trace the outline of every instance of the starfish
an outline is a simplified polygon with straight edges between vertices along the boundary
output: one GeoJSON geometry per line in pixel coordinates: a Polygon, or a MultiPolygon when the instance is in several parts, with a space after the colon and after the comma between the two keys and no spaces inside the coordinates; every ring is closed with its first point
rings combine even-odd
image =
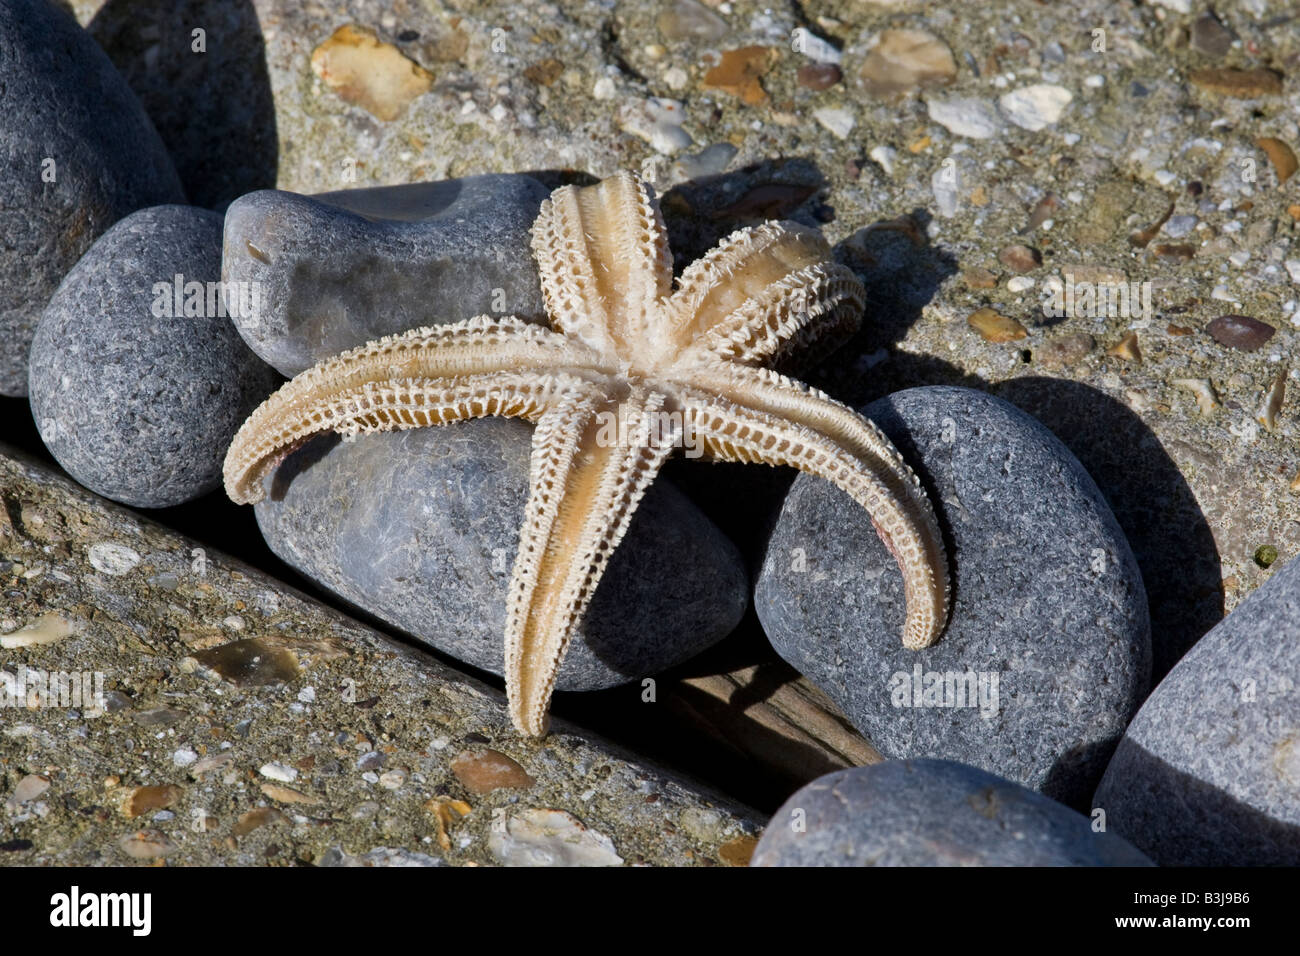
{"type": "Polygon", "coordinates": [[[521,734],[544,735],[557,671],[599,581],[647,488],[675,450],[715,460],[789,466],[828,479],[864,506],[902,572],[906,604],[902,643],[915,650],[937,641],[948,612],[948,577],[944,548],[933,510],[917,477],[876,425],[825,394],[766,367],[861,321],[864,290],[850,270],[830,261],[829,247],[819,233],[791,222],[771,222],[737,231],[683,271],[675,290],[665,224],[648,186],[626,171],[588,187],[563,186],[542,204],[531,240],[551,329],[512,317],[482,317],[385,337],[320,363],[290,380],[249,417],[233,440],[224,463],[225,490],[239,504],[261,499],[264,479],[290,451],[319,433],[334,431],[344,436],[439,425],[494,414],[533,421],[529,495],[506,601],[505,670],[510,717],[521,734]]]}

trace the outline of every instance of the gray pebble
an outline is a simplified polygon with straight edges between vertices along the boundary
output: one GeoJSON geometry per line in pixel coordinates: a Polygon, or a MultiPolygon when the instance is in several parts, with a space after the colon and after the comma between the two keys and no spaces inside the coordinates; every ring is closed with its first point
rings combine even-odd
{"type": "MultiPolygon", "coordinates": [[[[351,603],[461,661],[501,675],[506,594],[527,498],[531,426],[514,420],[486,419],[445,426],[363,436],[349,443],[323,436],[291,455],[268,480],[269,494],[255,509],[267,543],[283,560],[351,603]]],[[[597,690],[659,672],[693,656],[729,634],[747,606],[748,582],[738,551],[680,492],[661,479],[652,485],[607,570],[558,674],[558,690],[597,690]]]]}
{"type": "Polygon", "coordinates": [[[1091,479],[1064,446],[1041,424],[1002,400],[970,389],[931,387],[898,392],[869,406],[865,413],[886,432],[922,477],[945,530],[954,587],[952,619],[936,645],[915,653],[900,644],[905,609],[901,575],[863,509],[826,481],[801,474],[792,487],[772,537],[756,590],[755,610],[780,655],[826,691],[879,750],[892,757],[946,757],[993,771],[1069,804],[1083,807],[1148,684],[1150,664],[1149,622],[1141,578],[1124,536],[1091,479]]]}
{"type": "Polygon", "coordinates": [[[260,282],[264,307],[255,320],[237,319],[239,330],[254,351],[288,377],[320,360],[382,336],[426,325],[447,324],[480,315],[517,315],[530,320],[544,316],[544,308],[530,244],[532,223],[549,190],[530,176],[495,174],[454,180],[326,193],[313,197],[275,191],[254,192],[232,203],[226,214],[223,272],[225,279],[260,282]]]}
{"type": "Polygon", "coordinates": [[[162,143],[138,101],[104,53],[66,10],[44,0],[9,0],[0,6],[0,139],[0,341],[0,395],[25,396],[28,386],[28,355],[35,327],[59,282],[98,237],[116,221],[140,207],[185,200],[181,184],[162,143]]]}
{"type": "Polygon", "coordinates": [[[1097,792],[1093,805],[1106,811],[1110,825],[1163,865],[1194,866],[1255,865],[1300,865],[1300,567],[1300,560],[1291,560],[1195,645],[1151,694],[1127,730],[1097,792]]]}
{"type": "Polygon", "coordinates": [[[947,760],[917,759],[852,768],[823,776],[797,791],[774,815],[757,845],[751,866],[1149,866],[1152,862],[1119,836],[1094,829],[1090,819],[1033,791],[978,769],[947,760]]]}
{"type": "Polygon", "coordinates": [[[209,307],[206,283],[218,280],[220,262],[221,216],[189,206],[161,206],[133,213],[104,234],[65,278],[38,326],[31,353],[30,387],[32,411],[43,441],[62,466],[83,485],[104,496],[137,507],[165,507],[188,501],[218,487],[226,448],[240,424],[274,388],[279,377],[246,347],[227,316],[172,316],[158,312],[175,311],[175,275],[182,275],[182,283],[204,283],[203,310],[209,307]]]}

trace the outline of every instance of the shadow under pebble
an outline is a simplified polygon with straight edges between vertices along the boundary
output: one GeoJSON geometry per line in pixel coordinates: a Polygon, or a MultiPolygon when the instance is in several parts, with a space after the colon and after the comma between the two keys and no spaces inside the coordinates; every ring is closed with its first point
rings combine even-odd
{"type": "Polygon", "coordinates": [[[278,160],[277,126],[261,27],[252,0],[108,0],[86,27],[135,92],[168,149],[191,203],[220,211],[244,193],[275,186],[278,160]]]}
{"type": "Polygon", "coordinates": [[[1129,408],[1092,387],[1067,380],[1030,376],[1004,383],[994,392],[1040,420],[1060,438],[1093,477],[1124,531],[1143,576],[1152,623],[1152,688],[1158,683],[1179,659],[1224,616],[1224,593],[1218,551],[1211,530],[1188,484],[1153,432],[1129,408]]]}

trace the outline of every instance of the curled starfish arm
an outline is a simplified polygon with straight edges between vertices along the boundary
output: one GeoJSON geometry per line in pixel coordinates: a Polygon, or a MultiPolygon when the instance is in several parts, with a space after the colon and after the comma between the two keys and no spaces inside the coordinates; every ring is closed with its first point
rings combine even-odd
{"type": "Polygon", "coordinates": [[[645,183],[629,173],[621,172],[590,187],[562,187],[543,203],[532,232],[532,246],[548,311],[555,329],[581,340],[603,354],[631,354],[634,342],[644,339],[661,301],[672,289],[672,262],[662,216],[645,183]]]}
{"type": "Polygon", "coordinates": [[[604,374],[593,352],[548,330],[512,318],[501,320],[482,318],[447,326],[420,329],[384,338],[321,363],[299,374],[264,402],[241,426],[227,453],[223,468],[226,493],[237,503],[254,503],[262,497],[262,479],[291,450],[317,434],[332,431],[348,437],[361,433],[444,424],[468,418],[495,415],[536,420],[565,393],[603,380],[604,374]]]}
{"type": "Polygon", "coordinates": [[[733,233],[711,252],[687,268],[665,308],[678,345],[692,353],[713,355],[748,365],[768,364],[822,340],[852,333],[860,322],[864,301],[863,287],[850,270],[829,260],[829,248],[820,234],[792,222],[770,222],[733,233]]]}
{"type": "Polygon", "coordinates": [[[543,415],[534,431],[529,496],[507,600],[505,672],[511,720],[521,733],[538,736],[546,732],[548,708],[560,664],[614,550],[624,536],[640,500],[676,444],[679,429],[658,435],[653,431],[664,397],[638,389],[620,403],[610,399],[601,405],[576,395],[543,415]]]}
{"type": "Polygon", "coordinates": [[[815,361],[852,335],[859,326],[864,305],[863,287],[850,270],[834,263],[820,263],[794,272],[773,283],[739,307],[701,338],[694,349],[740,364],[754,366],[778,365],[794,355],[804,364],[815,361]]]}
{"type": "Polygon", "coordinates": [[[935,514],[918,478],[875,424],[822,393],[770,371],[720,363],[715,367],[698,370],[691,376],[692,394],[680,396],[687,439],[700,445],[705,453],[722,460],[787,465],[832,481],[866,509],[879,535],[897,561],[903,577],[906,603],[903,643],[909,649],[921,649],[937,641],[948,615],[948,575],[945,551],[935,514]]]}

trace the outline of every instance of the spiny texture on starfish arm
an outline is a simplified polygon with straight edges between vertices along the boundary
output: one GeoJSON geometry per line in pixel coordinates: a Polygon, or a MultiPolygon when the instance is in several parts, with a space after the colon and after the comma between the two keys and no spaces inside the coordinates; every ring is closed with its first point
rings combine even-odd
{"type": "Polygon", "coordinates": [[[529,496],[509,588],[505,640],[505,673],[512,720],[523,734],[544,734],[556,673],[612,554],[624,535],[646,490],[675,449],[686,447],[716,460],[788,465],[830,480],[864,506],[902,571],[907,607],[902,643],[916,650],[937,641],[948,612],[948,574],[943,544],[931,504],[913,472],[876,425],[822,393],[765,367],[858,323],[863,307],[863,288],[850,271],[832,262],[823,237],[794,223],[772,222],[736,232],[684,271],[674,292],[668,239],[659,208],[646,185],[633,174],[621,173],[588,188],[562,187],[544,203],[534,226],[533,245],[552,330],[509,318],[483,318],[386,337],[319,364],[291,380],[249,417],[228,449],[224,474],[227,493],[238,503],[260,500],[263,479],[289,451],[320,432],[355,434],[444,424],[490,414],[534,421],[529,496]]]}

